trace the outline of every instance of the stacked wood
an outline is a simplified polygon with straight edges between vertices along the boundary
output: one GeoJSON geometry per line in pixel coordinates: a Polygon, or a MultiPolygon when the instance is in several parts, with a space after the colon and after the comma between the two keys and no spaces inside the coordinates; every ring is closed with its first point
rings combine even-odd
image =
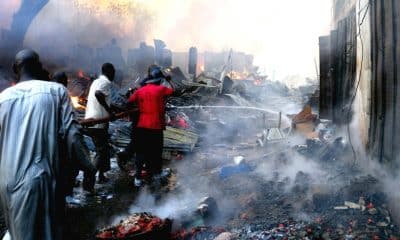
{"type": "Polygon", "coordinates": [[[165,131],[164,132],[164,150],[175,150],[183,152],[192,152],[198,140],[198,135],[195,133],[185,130],[171,127],[167,127],[165,131]]]}
{"type": "MultiPolygon", "coordinates": [[[[198,140],[198,135],[195,133],[186,130],[170,127],[168,125],[164,131],[164,150],[168,151],[191,152],[194,148],[198,140]]],[[[117,147],[124,148],[129,144],[130,140],[131,131],[130,124],[119,124],[115,129],[113,135],[111,138],[111,143],[117,147]]]]}

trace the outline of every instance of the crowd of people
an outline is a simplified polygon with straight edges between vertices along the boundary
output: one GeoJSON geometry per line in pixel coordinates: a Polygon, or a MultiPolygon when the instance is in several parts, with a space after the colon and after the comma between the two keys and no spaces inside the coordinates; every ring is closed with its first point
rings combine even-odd
{"type": "MultiPolygon", "coordinates": [[[[85,191],[93,192],[97,174],[99,184],[108,182],[107,173],[110,169],[110,148],[107,122],[83,128],[76,119],[67,88],[68,78],[64,72],[55,72],[52,76],[43,68],[38,54],[31,50],[22,50],[16,55],[13,70],[17,77],[17,83],[0,93],[0,201],[8,230],[4,239],[18,240],[23,239],[36,239],[40,240],[61,239],[65,205],[65,197],[72,194],[76,176],[80,170],[84,172],[82,187],[85,191]],[[92,161],[82,134],[90,136],[95,146],[96,154],[92,161]]],[[[145,166],[149,182],[154,186],[159,186],[162,167],[163,131],[165,127],[165,98],[173,93],[173,87],[169,78],[165,77],[160,67],[153,65],[148,69],[148,76],[142,80],[139,87],[128,94],[127,109],[134,107],[138,109],[133,120],[131,142],[122,154],[126,162],[135,154],[135,177],[132,184],[138,187],[143,185],[142,171],[145,166]]],[[[101,68],[101,74],[91,85],[87,101],[85,120],[109,118],[111,122],[117,119],[116,111],[111,104],[112,85],[115,75],[115,67],[110,63],[105,63],[101,68]]]]}

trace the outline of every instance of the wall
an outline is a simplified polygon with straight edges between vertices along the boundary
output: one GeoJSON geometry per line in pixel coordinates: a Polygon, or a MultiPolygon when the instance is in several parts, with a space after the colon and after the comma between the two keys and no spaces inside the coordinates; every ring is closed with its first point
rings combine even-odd
{"type": "MultiPolygon", "coordinates": [[[[353,108],[356,114],[358,129],[363,146],[367,147],[369,134],[370,121],[371,91],[371,51],[371,20],[369,0],[360,0],[357,5],[357,30],[358,34],[357,39],[357,72],[356,79],[358,87],[356,85],[356,97],[353,104],[353,108]]],[[[351,133],[354,135],[357,133],[351,133]]]]}
{"type": "Polygon", "coordinates": [[[350,123],[342,115],[349,110],[352,110],[351,120],[352,128],[349,135],[354,139],[361,139],[360,143],[372,159],[386,164],[394,170],[399,166],[400,134],[400,125],[398,121],[400,114],[400,87],[399,83],[400,59],[400,49],[398,42],[400,35],[400,2],[396,0],[334,0],[332,27],[331,35],[320,38],[321,68],[321,99],[320,112],[338,124],[346,125],[350,123]],[[329,45],[330,51],[326,50],[329,45]]]}
{"type": "Polygon", "coordinates": [[[400,7],[400,2],[397,0],[377,0],[370,1],[371,17],[371,45],[371,70],[371,113],[369,135],[369,148],[373,157],[384,163],[389,163],[394,167],[398,166],[400,138],[400,127],[398,123],[400,111],[400,88],[398,83],[399,79],[400,49],[398,46],[398,40],[400,36],[400,25],[399,21],[400,7]]]}
{"type": "Polygon", "coordinates": [[[349,104],[353,99],[356,81],[357,57],[357,27],[356,6],[346,4],[349,2],[337,1],[340,10],[334,7],[334,16],[339,16],[342,11],[349,13],[343,19],[334,19],[333,24],[334,28],[329,36],[321,37],[320,40],[320,84],[321,88],[320,95],[320,109],[321,117],[331,119],[338,125],[350,123],[353,113],[349,104]],[[343,10],[344,7],[350,7],[350,9],[343,10]]]}

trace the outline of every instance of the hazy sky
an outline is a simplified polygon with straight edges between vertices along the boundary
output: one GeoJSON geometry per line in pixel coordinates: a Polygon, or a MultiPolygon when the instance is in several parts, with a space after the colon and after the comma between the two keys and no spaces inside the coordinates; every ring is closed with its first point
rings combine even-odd
{"type": "MultiPolygon", "coordinates": [[[[289,75],[315,76],[314,59],[318,57],[318,37],[329,32],[331,13],[331,0],[111,0],[51,0],[41,14],[34,22],[28,34],[26,43],[35,47],[35,44],[43,43],[43,36],[56,42],[71,42],[73,38],[94,46],[103,42],[98,40],[109,35],[116,35],[125,39],[122,44],[125,48],[134,47],[141,41],[146,39],[149,44],[155,38],[163,39],[171,49],[178,51],[187,51],[190,46],[197,46],[199,51],[210,50],[226,50],[232,48],[238,51],[243,51],[254,54],[256,63],[270,75],[275,71],[277,78],[289,75]],[[103,23],[101,27],[93,27],[98,20],[103,23]],[[60,34],[60,29],[65,31],[65,35],[60,34]],[[90,31],[98,28],[97,32],[90,31]],[[47,24],[43,25],[44,20],[47,24]]],[[[19,5],[20,0],[0,1],[0,27],[7,27],[10,23],[12,15],[19,5]]]]}

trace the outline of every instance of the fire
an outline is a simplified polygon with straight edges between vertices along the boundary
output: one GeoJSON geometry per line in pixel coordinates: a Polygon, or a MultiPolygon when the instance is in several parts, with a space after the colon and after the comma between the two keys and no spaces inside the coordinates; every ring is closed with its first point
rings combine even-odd
{"type": "Polygon", "coordinates": [[[235,71],[231,71],[230,74],[231,79],[236,80],[244,80],[248,77],[249,73],[246,71],[241,72],[235,71]]]}
{"type": "Polygon", "coordinates": [[[260,79],[256,79],[254,82],[254,85],[258,86],[262,85],[262,81],[260,79]]]}
{"type": "Polygon", "coordinates": [[[90,77],[86,76],[83,70],[79,70],[77,73],[77,76],[82,79],[90,80],[90,77]]]}
{"type": "Polygon", "coordinates": [[[204,65],[203,64],[202,66],[201,64],[200,69],[203,73],[205,69],[204,65]]]}
{"type": "Polygon", "coordinates": [[[85,106],[81,104],[82,100],[83,99],[81,99],[77,96],[72,96],[70,97],[71,99],[72,104],[75,109],[84,111],[86,108],[85,106]]]}
{"type": "Polygon", "coordinates": [[[106,0],[95,0],[97,1],[90,0],[92,1],[84,0],[74,0],[73,3],[77,8],[82,9],[87,9],[91,11],[91,13],[100,15],[100,14],[109,12],[110,10],[115,14],[119,15],[120,16],[124,15],[128,15],[131,8],[135,6],[135,2],[131,0],[116,0],[112,1],[106,0]]]}

